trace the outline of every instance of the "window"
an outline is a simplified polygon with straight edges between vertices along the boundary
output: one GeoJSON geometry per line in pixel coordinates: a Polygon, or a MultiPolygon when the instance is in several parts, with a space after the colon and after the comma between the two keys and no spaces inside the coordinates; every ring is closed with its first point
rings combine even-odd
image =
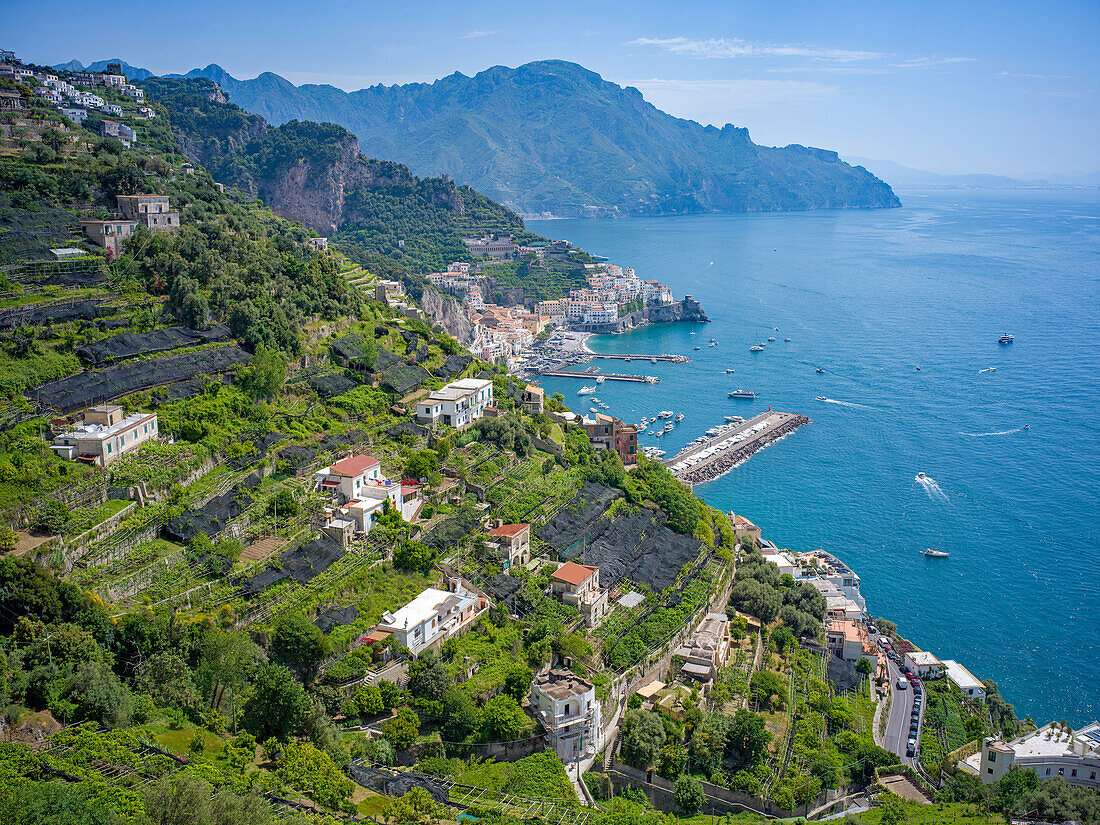
{"type": "Polygon", "coordinates": [[[1090,775],[1090,780],[1095,780],[1096,778],[1096,773],[1094,770],[1090,775]]]}
{"type": "Polygon", "coordinates": [[[1045,772],[1045,775],[1049,776],[1051,771],[1050,768],[1047,768],[1045,772]]]}
{"type": "Polygon", "coordinates": [[[991,751],[988,756],[988,761],[992,763],[996,761],[996,753],[991,751]]]}
{"type": "Polygon", "coordinates": [[[107,445],[107,454],[110,454],[112,451],[112,446],[109,442],[107,445]]]}
{"type": "Polygon", "coordinates": [[[1060,776],[1064,776],[1064,768],[1059,768],[1058,771],[1058,775],[1060,776]]]}
{"type": "Polygon", "coordinates": [[[991,767],[987,769],[987,773],[989,774],[993,774],[994,773],[994,769],[991,767]]]}
{"type": "Polygon", "coordinates": [[[1077,775],[1077,771],[1076,769],[1072,769],[1071,772],[1071,777],[1076,777],[1077,775]]]}
{"type": "Polygon", "coordinates": [[[137,439],[139,435],[138,431],[136,428],[133,432],[133,435],[134,439],[137,439]]]}

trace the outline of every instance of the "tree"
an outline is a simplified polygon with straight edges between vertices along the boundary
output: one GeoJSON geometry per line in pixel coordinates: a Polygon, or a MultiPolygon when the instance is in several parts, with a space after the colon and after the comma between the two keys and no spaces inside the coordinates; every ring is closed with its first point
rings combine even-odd
{"type": "Polygon", "coordinates": [[[339,808],[350,799],[354,785],[335,764],[329,754],[308,743],[292,743],[283,747],[275,774],[278,778],[297,789],[316,801],[331,808],[339,808]]]}
{"type": "Polygon", "coordinates": [[[881,817],[880,822],[884,825],[901,825],[905,820],[905,812],[902,804],[899,798],[892,794],[887,793],[881,799],[879,803],[879,807],[881,811],[881,817]]]}
{"type": "Polygon", "coordinates": [[[868,658],[864,656],[860,658],[856,665],[856,671],[865,677],[870,675],[873,670],[873,666],[868,658]]]}
{"type": "Polygon", "coordinates": [[[533,674],[529,667],[521,663],[516,663],[510,667],[505,676],[504,685],[504,692],[514,698],[517,702],[521,702],[527,696],[530,691],[533,674]]]}
{"type": "Polygon", "coordinates": [[[375,716],[383,712],[384,708],[382,693],[379,687],[375,685],[365,685],[357,689],[355,693],[354,699],[357,704],[359,715],[366,717],[375,716]]]}
{"type": "Polygon", "coordinates": [[[677,806],[689,816],[697,813],[705,803],[705,797],[702,788],[696,780],[687,774],[677,778],[674,788],[674,799],[677,806]]]}
{"type": "Polygon", "coordinates": [[[178,773],[163,776],[145,790],[145,809],[150,821],[156,825],[204,825],[208,820],[209,804],[212,788],[210,784],[193,773],[182,771],[178,773]]]}
{"type": "Polygon", "coordinates": [[[384,736],[391,741],[396,748],[407,748],[414,744],[419,734],[419,718],[413,710],[406,706],[398,710],[397,714],[383,725],[382,731],[384,736]]]}
{"type": "Polygon", "coordinates": [[[416,541],[406,540],[394,551],[393,560],[395,566],[403,569],[416,571],[426,576],[431,570],[437,557],[437,551],[416,541]]]}
{"type": "Polygon", "coordinates": [[[61,696],[74,704],[79,718],[94,720],[111,727],[127,727],[130,723],[134,704],[131,692],[104,662],[87,662],[79,667],[67,682],[61,696]]]}
{"type": "Polygon", "coordinates": [[[408,687],[411,694],[418,699],[424,699],[430,701],[441,701],[451,686],[452,680],[445,667],[433,650],[429,649],[422,652],[418,658],[409,667],[409,680],[408,687]]]}
{"type": "Polygon", "coordinates": [[[755,700],[763,707],[771,707],[774,701],[786,693],[781,677],[777,673],[767,670],[760,670],[753,674],[750,680],[750,689],[755,700]]]}
{"type": "Polygon", "coordinates": [[[244,690],[250,676],[266,659],[263,652],[245,632],[227,631],[212,625],[206,632],[199,644],[199,664],[195,672],[195,679],[211,709],[219,709],[228,695],[232,697],[235,715],[237,698],[244,690]]]}
{"type": "Polygon", "coordinates": [[[638,709],[628,711],[624,718],[622,741],[622,753],[625,760],[636,767],[647,769],[656,764],[666,740],[666,732],[660,718],[657,714],[638,709]]]}
{"type": "Polygon", "coordinates": [[[426,449],[411,454],[407,460],[404,468],[406,476],[410,478],[425,479],[427,484],[434,487],[439,485],[442,480],[440,469],[440,457],[435,451],[426,449]]]}
{"type": "Polygon", "coordinates": [[[56,535],[61,533],[69,519],[70,515],[69,510],[59,500],[47,499],[39,505],[34,518],[33,526],[38,530],[51,535],[56,535]]]}
{"type": "Polygon", "coordinates": [[[329,641],[317,626],[312,623],[300,611],[290,611],[280,616],[273,628],[270,647],[272,661],[292,668],[301,674],[312,674],[331,649],[329,641]]]}
{"type": "Polygon", "coordinates": [[[497,741],[506,742],[518,739],[526,723],[526,718],[516,700],[511,695],[502,694],[495,696],[486,703],[483,712],[482,738],[488,741],[497,741]]]}
{"type": "Polygon", "coordinates": [[[733,725],[728,736],[727,743],[733,755],[741,765],[754,765],[760,761],[771,738],[762,717],[745,709],[741,709],[736,712],[733,725]]]}
{"type": "Polygon", "coordinates": [[[300,727],[311,706],[304,690],[287,668],[276,664],[268,664],[259,669],[253,692],[244,705],[242,721],[245,728],[260,740],[275,738],[283,742],[300,727]]]}
{"type": "Polygon", "coordinates": [[[287,365],[286,357],[279,351],[260,344],[247,364],[238,369],[236,380],[246,394],[255,399],[271,398],[278,394],[285,380],[287,365]]]}
{"type": "Polygon", "coordinates": [[[775,588],[755,579],[747,578],[736,582],[731,592],[730,602],[738,611],[755,616],[765,624],[770,623],[779,614],[780,602],[779,595],[775,588]]]}

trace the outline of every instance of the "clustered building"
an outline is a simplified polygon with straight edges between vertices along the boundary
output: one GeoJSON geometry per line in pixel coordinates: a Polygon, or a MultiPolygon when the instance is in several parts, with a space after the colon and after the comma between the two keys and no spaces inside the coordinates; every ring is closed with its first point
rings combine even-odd
{"type": "Polygon", "coordinates": [[[419,423],[424,424],[440,423],[460,429],[467,428],[484,415],[486,407],[492,406],[493,396],[493,385],[490,379],[465,378],[452,382],[438,390],[434,390],[418,402],[416,416],[419,423]]]}
{"type": "Polygon", "coordinates": [[[368,533],[384,510],[387,502],[407,521],[414,521],[424,504],[418,484],[408,481],[392,480],[382,475],[380,462],[368,454],[358,454],[338,461],[316,473],[313,477],[315,489],[329,496],[332,503],[328,510],[328,520],[323,529],[327,535],[345,545],[359,535],[368,533]]]}
{"type": "Polygon", "coordinates": [[[79,222],[89,240],[116,256],[122,252],[122,244],[142,226],[152,232],[178,232],[180,225],[179,212],[172,209],[167,196],[151,194],[117,196],[118,216],[108,220],[88,220],[79,222]]]}
{"type": "Polygon", "coordinates": [[[638,428],[631,424],[627,424],[617,418],[599,413],[595,413],[590,416],[567,411],[549,413],[550,419],[564,426],[583,429],[593,447],[599,450],[609,450],[617,452],[625,467],[631,467],[637,464],[637,448],[638,428]]]}
{"type": "MultiPolygon", "coordinates": [[[[53,105],[65,117],[81,126],[87,118],[89,111],[97,111],[112,118],[120,118],[125,113],[122,106],[108,102],[93,90],[98,89],[110,90],[122,94],[135,104],[145,104],[143,90],[129,83],[118,63],[108,64],[106,71],[100,73],[83,71],[70,73],[67,79],[62,79],[58,74],[29,68],[19,64],[13,52],[4,51],[0,63],[0,77],[22,83],[37,82],[33,89],[35,96],[53,105]]],[[[107,118],[95,121],[95,128],[101,135],[117,138],[128,147],[136,140],[136,131],[124,123],[107,118]]],[[[17,93],[4,93],[5,108],[21,108],[17,93]]],[[[140,106],[137,117],[150,120],[156,115],[150,107],[140,106]]]]}
{"type": "Polygon", "coordinates": [[[1073,731],[1056,723],[1052,723],[1007,742],[998,737],[988,737],[983,740],[981,750],[957,763],[960,769],[981,779],[984,784],[994,784],[1013,767],[1034,770],[1041,781],[1059,776],[1071,784],[1100,790],[1100,723],[1095,721],[1078,731],[1073,731]]]}
{"type": "Polygon", "coordinates": [[[671,288],[657,281],[640,279],[631,267],[624,268],[610,263],[585,265],[588,270],[587,287],[570,290],[569,297],[536,303],[536,312],[549,318],[556,325],[576,324],[580,325],[613,323],[632,302],[639,302],[644,305],[673,303],[671,288]]]}

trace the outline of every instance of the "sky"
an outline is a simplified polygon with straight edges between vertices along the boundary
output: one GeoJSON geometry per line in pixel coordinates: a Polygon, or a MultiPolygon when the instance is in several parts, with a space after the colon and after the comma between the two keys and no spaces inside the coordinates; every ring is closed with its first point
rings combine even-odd
{"type": "Polygon", "coordinates": [[[349,91],[378,83],[429,82],[457,71],[470,75],[489,67],[553,58],[575,61],[616,83],[637,87],[650,102],[671,114],[721,126],[727,122],[747,127],[754,141],[768,145],[804,144],[941,173],[981,172],[1026,177],[1100,170],[1100,0],[1063,0],[812,2],[716,0],[497,2],[376,1],[299,3],[286,0],[246,3],[227,0],[128,5],[122,14],[105,13],[99,5],[37,0],[33,3],[0,2],[0,45],[30,62],[46,64],[118,57],[158,73],[183,72],[215,62],[240,79],[271,70],[294,83],[327,83],[349,91]]]}

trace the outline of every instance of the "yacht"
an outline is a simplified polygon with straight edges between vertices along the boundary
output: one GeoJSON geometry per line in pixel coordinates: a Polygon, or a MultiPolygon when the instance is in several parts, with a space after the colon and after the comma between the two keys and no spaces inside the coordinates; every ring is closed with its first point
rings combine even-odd
{"type": "Polygon", "coordinates": [[[754,391],[738,389],[728,393],[729,398],[750,399],[755,399],[756,395],[754,391]]]}
{"type": "Polygon", "coordinates": [[[1003,344],[1011,344],[1014,340],[1014,336],[1005,332],[998,340],[998,343],[1003,344]]]}
{"type": "Polygon", "coordinates": [[[944,558],[949,556],[949,552],[941,550],[938,548],[928,548],[922,552],[926,557],[944,558]]]}
{"type": "Polygon", "coordinates": [[[731,424],[740,423],[744,421],[744,417],[733,415],[729,415],[724,417],[726,422],[731,424]]]}
{"type": "Polygon", "coordinates": [[[749,351],[752,352],[757,352],[764,351],[764,346],[758,344],[750,346],[749,351]]]}
{"type": "Polygon", "coordinates": [[[665,433],[673,432],[674,426],[672,423],[669,423],[663,428],[662,432],[665,433]]]}
{"type": "Polygon", "coordinates": [[[665,419],[672,418],[675,412],[671,411],[665,410],[658,413],[657,418],[661,419],[665,419]]]}
{"type": "Polygon", "coordinates": [[[594,386],[582,386],[582,388],[578,391],[577,395],[589,395],[594,394],[598,389],[594,386]]]}
{"type": "Polygon", "coordinates": [[[675,423],[679,423],[681,422],[685,419],[685,415],[682,413],[678,413],[674,418],[675,423]]]}

